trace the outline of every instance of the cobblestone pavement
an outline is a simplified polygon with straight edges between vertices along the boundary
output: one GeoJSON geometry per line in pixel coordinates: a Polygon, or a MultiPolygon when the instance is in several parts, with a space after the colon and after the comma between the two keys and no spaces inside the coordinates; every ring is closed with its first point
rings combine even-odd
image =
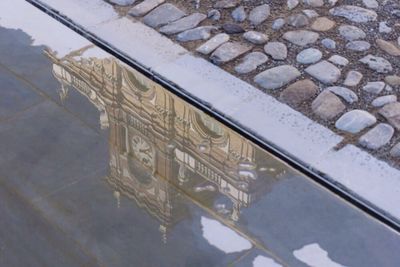
{"type": "Polygon", "coordinates": [[[400,87],[400,2],[393,0],[273,0],[268,1],[244,0],[200,0],[192,1],[170,0],[109,0],[121,15],[138,19],[192,51],[284,102],[345,137],[344,144],[352,143],[362,147],[377,156],[388,160],[398,166],[400,155],[400,103],[396,101],[400,87]]]}

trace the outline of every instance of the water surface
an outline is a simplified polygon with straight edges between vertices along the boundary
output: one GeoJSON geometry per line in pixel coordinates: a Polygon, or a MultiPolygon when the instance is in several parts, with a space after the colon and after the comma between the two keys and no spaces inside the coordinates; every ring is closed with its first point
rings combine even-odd
{"type": "Polygon", "coordinates": [[[400,239],[398,234],[326,190],[258,146],[166,90],[130,67],[92,45],[86,45],[61,56],[53,47],[32,46],[32,39],[22,30],[0,29],[0,214],[0,266],[6,266],[208,266],[399,266],[400,239]]]}

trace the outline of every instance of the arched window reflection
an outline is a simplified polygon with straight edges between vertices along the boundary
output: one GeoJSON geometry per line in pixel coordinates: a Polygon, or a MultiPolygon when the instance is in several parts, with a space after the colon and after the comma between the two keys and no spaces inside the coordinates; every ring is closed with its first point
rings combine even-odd
{"type": "Polygon", "coordinates": [[[224,130],[221,124],[216,121],[206,114],[204,113],[196,113],[196,118],[200,126],[204,132],[213,138],[219,138],[224,136],[224,130]]]}

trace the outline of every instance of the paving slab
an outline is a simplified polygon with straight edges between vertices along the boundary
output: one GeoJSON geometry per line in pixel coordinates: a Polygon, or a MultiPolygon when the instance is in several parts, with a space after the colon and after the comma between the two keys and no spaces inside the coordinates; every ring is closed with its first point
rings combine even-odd
{"type": "Polygon", "coordinates": [[[3,154],[0,160],[0,179],[14,186],[24,193],[25,197],[31,200],[51,194],[59,189],[85,177],[99,169],[103,169],[105,163],[95,157],[95,155],[107,154],[107,147],[98,146],[98,142],[95,137],[104,138],[99,134],[90,128],[55,104],[49,101],[45,101],[26,111],[16,118],[0,123],[0,136],[3,140],[0,144],[0,149],[8,152],[3,154]],[[85,146],[87,153],[81,153],[85,146]],[[45,132],[47,137],[42,137],[45,132]]]}
{"type": "Polygon", "coordinates": [[[0,92],[0,121],[12,118],[16,114],[22,111],[40,103],[43,99],[40,95],[28,88],[29,86],[24,82],[20,80],[15,79],[8,71],[0,67],[0,78],[2,82],[0,92]]]}
{"type": "Polygon", "coordinates": [[[51,223],[39,212],[33,209],[31,204],[25,198],[14,191],[10,188],[4,186],[4,182],[0,181],[0,210],[1,214],[0,221],[0,234],[2,237],[0,243],[1,250],[0,265],[5,266],[74,266],[81,265],[100,266],[96,260],[92,256],[87,254],[79,248],[72,238],[59,231],[57,227],[51,223]],[[28,236],[32,238],[25,238],[28,236]]]}

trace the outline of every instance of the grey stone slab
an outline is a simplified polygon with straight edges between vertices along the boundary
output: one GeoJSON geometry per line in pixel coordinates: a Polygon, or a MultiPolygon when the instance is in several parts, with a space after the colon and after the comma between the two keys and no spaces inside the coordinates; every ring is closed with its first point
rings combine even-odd
{"type": "Polygon", "coordinates": [[[302,74],[296,68],[290,65],[283,65],[269,69],[268,69],[254,77],[254,82],[266,89],[271,90],[277,89],[285,85],[298,78],[302,74]]]}
{"type": "Polygon", "coordinates": [[[212,54],[210,58],[214,63],[218,65],[221,64],[228,62],[238,57],[251,50],[252,46],[247,44],[243,44],[238,42],[226,42],[216,49],[212,54]]]}
{"type": "Polygon", "coordinates": [[[358,101],[358,97],[356,93],[355,93],[351,90],[345,87],[337,86],[333,86],[325,89],[339,96],[344,99],[347,103],[351,104],[358,101]]]}
{"type": "Polygon", "coordinates": [[[99,141],[105,138],[86,126],[80,121],[53,103],[47,101],[38,105],[14,119],[0,124],[0,150],[4,151],[0,159],[0,178],[10,183],[29,199],[41,198],[69,184],[103,168],[108,163],[103,159],[108,153],[108,147],[99,141]]]}
{"type": "Polygon", "coordinates": [[[379,110],[379,114],[383,116],[388,122],[398,130],[400,130],[400,103],[398,102],[393,102],[388,104],[387,104],[384,106],[379,110]]]}
{"type": "Polygon", "coordinates": [[[69,112],[78,118],[83,122],[94,129],[101,131],[101,127],[100,120],[101,113],[95,106],[91,104],[89,99],[71,88],[68,92],[67,98],[60,103],[61,106],[68,112],[69,112]]]}
{"type": "Polygon", "coordinates": [[[368,66],[370,69],[374,70],[379,73],[388,73],[392,71],[394,69],[393,68],[390,62],[384,58],[377,56],[375,56],[370,54],[366,56],[359,60],[361,62],[368,66]]]}
{"type": "Polygon", "coordinates": [[[342,37],[349,41],[355,41],[353,40],[363,39],[366,37],[366,33],[361,29],[355,26],[351,25],[341,25],[338,29],[339,32],[342,37]]]}
{"type": "Polygon", "coordinates": [[[364,5],[368,8],[375,9],[379,7],[379,5],[378,1],[374,0],[364,0],[362,1],[364,5]]]}
{"type": "Polygon", "coordinates": [[[345,79],[343,83],[346,86],[352,86],[350,87],[356,86],[360,83],[363,77],[363,74],[357,71],[353,70],[352,70],[348,72],[345,79]]]}
{"type": "Polygon", "coordinates": [[[395,42],[390,42],[382,39],[378,39],[377,38],[376,43],[380,49],[387,53],[387,54],[395,57],[400,56],[400,48],[397,47],[394,43],[395,42]]]}
{"type": "Polygon", "coordinates": [[[180,19],[164,26],[159,29],[161,33],[163,33],[169,35],[179,33],[193,28],[197,26],[201,21],[205,20],[207,16],[203,14],[199,13],[194,13],[186,17],[180,19]]]}
{"type": "Polygon", "coordinates": [[[269,42],[264,46],[264,50],[266,54],[270,55],[273,59],[278,60],[283,60],[287,58],[288,51],[286,46],[284,43],[278,42],[269,42]]]}
{"type": "Polygon", "coordinates": [[[325,84],[333,84],[338,81],[341,75],[341,70],[334,65],[329,62],[325,60],[310,66],[309,67],[305,69],[305,72],[325,84]]]}
{"type": "Polygon", "coordinates": [[[377,107],[381,107],[391,103],[397,102],[397,96],[395,95],[387,95],[379,97],[378,97],[371,102],[372,106],[377,107]]]}
{"type": "Polygon", "coordinates": [[[390,155],[393,157],[398,158],[400,158],[400,143],[396,143],[398,144],[394,145],[390,151],[390,155]]]}
{"type": "MultiPolygon", "coordinates": [[[[30,37],[23,32],[0,27],[0,63],[4,67],[0,67],[9,69],[3,74],[9,76],[8,80],[20,80],[20,83],[14,82],[15,85],[21,85],[20,92],[24,88],[28,88],[37,94],[42,95],[44,99],[48,98],[62,106],[70,112],[74,114],[91,126],[100,130],[99,119],[99,111],[92,105],[88,105],[88,100],[80,94],[73,90],[67,90],[68,93],[61,99],[61,83],[51,74],[54,70],[53,62],[44,54],[45,46],[32,46],[30,37]]],[[[5,102],[3,103],[0,108],[6,108],[5,102]]],[[[1,101],[7,101],[5,96],[1,101]]],[[[15,102],[15,109],[19,103],[15,102]]],[[[0,92],[6,94],[8,92],[0,92]]]]}
{"type": "Polygon", "coordinates": [[[301,51],[296,57],[297,62],[301,63],[302,64],[312,64],[318,62],[322,57],[322,53],[320,50],[313,48],[308,48],[306,49],[301,51]]]}
{"type": "Polygon", "coordinates": [[[281,92],[280,97],[283,101],[292,105],[299,105],[305,101],[312,99],[314,96],[318,94],[319,89],[317,85],[313,82],[311,80],[305,79],[307,80],[301,80],[296,82],[292,84],[286,88],[281,92]]]}
{"type": "Polygon", "coordinates": [[[366,41],[362,41],[356,40],[357,41],[352,41],[346,44],[346,49],[359,52],[365,51],[370,49],[371,45],[370,43],[366,41]]]}
{"type": "Polygon", "coordinates": [[[298,30],[296,31],[290,31],[286,32],[283,36],[284,39],[296,45],[301,46],[307,46],[307,45],[315,43],[318,39],[319,38],[319,34],[315,32],[306,30],[298,30]]]}
{"type": "Polygon", "coordinates": [[[226,42],[228,42],[230,38],[228,34],[222,33],[220,33],[211,38],[211,39],[204,43],[196,49],[196,51],[205,55],[209,54],[219,47],[221,45],[226,42]]]}
{"type": "Polygon", "coordinates": [[[329,120],[332,119],[337,116],[344,111],[346,107],[340,99],[339,97],[332,93],[327,90],[325,90],[317,96],[312,103],[312,108],[313,112],[321,118],[325,120],[329,120]]]}
{"type": "Polygon", "coordinates": [[[359,144],[367,148],[374,150],[378,149],[389,143],[392,137],[393,137],[394,131],[393,127],[389,125],[384,123],[381,123],[377,125],[372,129],[362,136],[361,136],[359,140],[359,144]]]}
{"type": "Polygon", "coordinates": [[[0,266],[13,266],[17,267],[22,266],[58,266],[62,267],[77,266],[100,266],[96,259],[85,253],[71,237],[62,232],[44,216],[32,207],[32,204],[20,195],[0,181],[0,249],[0,266]]]}
{"type": "Polygon", "coordinates": [[[309,21],[306,15],[302,14],[298,13],[300,14],[294,14],[288,17],[287,19],[287,23],[292,26],[298,28],[304,27],[305,26],[309,24],[309,21]]]}
{"type": "Polygon", "coordinates": [[[400,76],[394,75],[389,75],[385,77],[385,82],[391,86],[396,87],[400,86],[400,76]]]}
{"type": "Polygon", "coordinates": [[[210,38],[212,33],[213,32],[217,30],[217,27],[211,26],[201,26],[196,28],[184,31],[177,35],[177,40],[181,42],[185,42],[201,40],[206,40],[210,38]]]}
{"type": "Polygon", "coordinates": [[[235,67],[235,71],[241,74],[248,73],[255,70],[257,67],[263,64],[268,61],[268,56],[261,52],[251,52],[244,57],[242,62],[235,67]]]}
{"type": "Polygon", "coordinates": [[[223,29],[225,33],[230,34],[239,34],[245,32],[245,30],[241,25],[233,23],[226,23],[222,25],[222,29],[223,29]]]}
{"type": "Polygon", "coordinates": [[[43,101],[43,98],[35,92],[24,82],[18,79],[8,71],[0,67],[0,121],[4,119],[9,118],[14,116],[18,113],[30,107],[43,101]]]}
{"type": "Polygon", "coordinates": [[[210,19],[214,21],[219,21],[221,17],[221,15],[220,11],[215,9],[212,9],[208,11],[207,16],[210,19]]]}
{"type": "Polygon", "coordinates": [[[385,87],[385,83],[381,81],[376,81],[372,82],[368,82],[362,89],[367,92],[373,94],[377,94],[381,93],[381,92],[384,88],[385,87]]]}
{"type": "Polygon", "coordinates": [[[277,18],[279,19],[275,19],[272,24],[271,28],[276,31],[280,30],[286,23],[285,19],[281,18],[277,18]]]}
{"type": "Polygon", "coordinates": [[[175,6],[169,3],[166,3],[156,8],[149,13],[143,18],[143,22],[147,25],[151,27],[156,28],[164,25],[179,19],[186,15],[187,14],[175,6]]]}
{"type": "Polygon", "coordinates": [[[345,18],[353,22],[360,23],[364,23],[376,20],[378,16],[376,12],[372,10],[364,8],[358,6],[348,5],[343,5],[334,8],[330,10],[330,13],[334,16],[344,17],[345,18]]]}
{"type": "Polygon", "coordinates": [[[336,48],[336,43],[333,39],[327,38],[323,38],[325,39],[321,40],[321,44],[326,48],[331,50],[335,50],[336,48]]]}
{"type": "Polygon", "coordinates": [[[243,38],[252,43],[257,44],[263,44],[267,42],[268,40],[268,36],[265,34],[260,32],[252,31],[248,31],[243,34],[243,38]]]}
{"type": "Polygon", "coordinates": [[[344,67],[342,66],[347,66],[349,64],[349,60],[346,58],[338,55],[334,55],[332,56],[327,60],[339,66],[344,67]]]}
{"type": "Polygon", "coordinates": [[[240,6],[238,7],[232,11],[231,15],[233,19],[237,22],[242,22],[246,19],[247,15],[245,10],[244,7],[245,6],[240,6]]]}
{"type": "Polygon", "coordinates": [[[353,110],[348,112],[343,115],[337,120],[335,124],[336,128],[337,128],[343,131],[355,134],[365,129],[366,128],[371,126],[375,124],[377,120],[375,116],[366,111],[362,110],[353,110]]]}
{"type": "Polygon", "coordinates": [[[125,6],[133,4],[137,1],[135,0],[109,0],[111,3],[116,4],[121,6],[125,6]]]}
{"type": "Polygon", "coordinates": [[[129,12],[130,15],[136,17],[142,16],[149,12],[150,11],[155,8],[159,5],[165,2],[165,0],[144,0],[144,1],[138,4],[132,8],[129,12]]]}
{"type": "Polygon", "coordinates": [[[237,6],[240,2],[239,0],[218,0],[220,1],[216,1],[215,5],[214,3],[214,8],[221,8],[223,9],[228,8],[232,8],[237,6]]]}
{"type": "Polygon", "coordinates": [[[267,4],[262,4],[264,5],[260,5],[252,9],[249,14],[248,19],[249,20],[251,24],[256,26],[261,24],[262,23],[269,17],[270,13],[270,6],[267,4]]]}
{"type": "Polygon", "coordinates": [[[42,89],[47,95],[55,100],[59,98],[56,89],[59,86],[58,81],[47,74],[52,71],[52,65],[49,59],[45,57],[43,53],[46,48],[43,46],[31,46],[32,42],[31,37],[21,31],[17,30],[7,29],[0,27],[0,64],[5,66],[23,79],[28,80],[35,86],[42,89]],[[46,80],[42,78],[46,76],[46,80]]]}
{"type": "Polygon", "coordinates": [[[129,189],[135,181],[140,184],[140,180],[130,175],[131,180],[125,189],[111,184],[106,180],[107,174],[103,175],[94,175],[71,186],[46,199],[42,199],[37,205],[41,211],[48,217],[64,232],[73,239],[105,266],[114,266],[118,267],[131,266],[218,266],[227,266],[227,263],[233,261],[239,253],[227,254],[208,243],[202,235],[200,221],[203,216],[210,216],[195,205],[191,204],[189,200],[179,196],[174,189],[156,178],[152,183],[161,186],[161,190],[167,189],[172,208],[180,210],[182,218],[171,218],[177,223],[171,226],[165,225],[146,208],[145,197],[140,196],[140,185],[135,188],[139,191],[130,195],[120,192],[119,201],[116,195],[117,190],[129,189]],[[163,225],[169,228],[164,237],[162,230],[163,225]],[[136,193],[137,201],[133,198],[136,193]]]}
{"type": "Polygon", "coordinates": [[[276,250],[275,254],[286,260],[286,266],[311,266],[300,261],[294,257],[293,252],[300,249],[306,245],[319,244],[334,262],[343,266],[390,266],[400,259],[395,250],[387,250],[388,246],[397,246],[399,241],[395,239],[389,231],[385,231],[386,227],[372,220],[365,221],[361,212],[354,209],[347,209],[348,205],[338,201],[335,196],[325,197],[322,191],[316,190],[316,186],[307,181],[295,176],[290,179],[283,179],[273,185],[273,190],[259,200],[249,209],[243,211],[242,216],[251,219],[245,222],[253,233],[265,243],[273,246],[276,250]],[[370,233],[366,237],[363,233],[370,233]],[[361,255],[368,256],[368,260],[361,255]],[[381,243],[382,237],[385,241],[381,243]],[[312,217],[307,214],[314,214],[312,217]]]}

